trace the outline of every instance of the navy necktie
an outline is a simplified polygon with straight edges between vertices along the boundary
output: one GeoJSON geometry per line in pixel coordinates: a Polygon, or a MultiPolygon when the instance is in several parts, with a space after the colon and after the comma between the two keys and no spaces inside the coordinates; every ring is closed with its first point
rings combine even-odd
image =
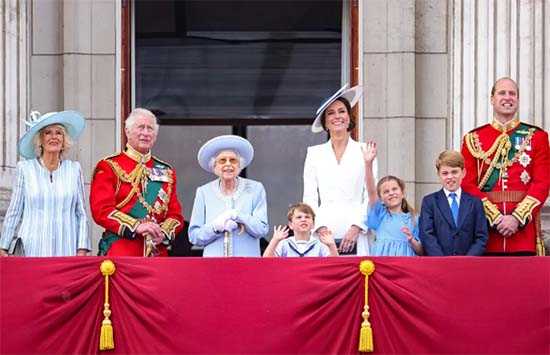
{"type": "Polygon", "coordinates": [[[450,196],[452,200],[450,206],[453,218],[456,226],[458,226],[458,220],[459,208],[457,200],[457,194],[454,192],[452,192],[448,195],[450,196]]]}

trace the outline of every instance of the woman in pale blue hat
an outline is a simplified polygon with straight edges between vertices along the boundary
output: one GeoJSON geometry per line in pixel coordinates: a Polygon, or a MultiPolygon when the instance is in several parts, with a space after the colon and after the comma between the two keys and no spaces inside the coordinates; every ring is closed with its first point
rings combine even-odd
{"type": "Polygon", "coordinates": [[[80,164],[64,158],[73,141],[77,139],[84,129],[85,121],[81,114],[74,111],[52,112],[43,115],[33,110],[30,120],[26,122],[28,130],[19,142],[19,153],[26,159],[18,162],[15,183],[10,204],[5,216],[0,241],[0,256],[6,256],[11,245],[16,240],[26,256],[62,256],[87,255],[90,249],[86,212],[84,206],[84,188],[80,164]],[[19,231],[16,239],[16,228],[19,224],[19,231]]]}
{"type": "MultiPolygon", "coordinates": [[[[304,190],[303,201],[313,207],[316,214],[315,229],[319,235],[331,231],[338,246],[340,254],[369,255],[369,247],[364,220],[368,203],[365,175],[366,163],[363,153],[365,145],[354,140],[351,136],[351,132],[356,123],[352,113],[352,108],[360,99],[362,92],[361,86],[350,87],[346,84],[319,107],[311,129],[313,133],[328,132],[329,140],[325,143],[308,148],[304,166],[304,190]]],[[[376,165],[374,174],[376,177],[376,165]]]]}
{"type": "Polygon", "coordinates": [[[261,183],[250,179],[239,177],[240,171],[250,164],[253,158],[254,152],[253,148],[249,141],[241,137],[232,135],[226,135],[213,138],[204,144],[198,152],[198,163],[205,170],[215,174],[218,178],[198,188],[196,192],[189,228],[189,240],[195,245],[204,247],[203,256],[260,256],[260,250],[259,239],[267,234],[268,226],[265,188],[261,183]]]}

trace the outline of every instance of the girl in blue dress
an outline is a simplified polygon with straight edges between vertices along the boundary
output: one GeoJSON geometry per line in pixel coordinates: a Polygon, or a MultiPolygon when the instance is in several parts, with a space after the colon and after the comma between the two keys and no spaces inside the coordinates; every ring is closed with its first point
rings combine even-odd
{"type": "Polygon", "coordinates": [[[402,180],[394,176],[384,176],[375,187],[373,168],[373,162],[376,156],[376,146],[375,142],[368,142],[363,152],[366,170],[365,176],[369,199],[367,219],[365,225],[376,232],[376,238],[371,251],[371,256],[414,256],[423,254],[423,249],[418,237],[418,222],[413,208],[409,205],[404,196],[405,184],[402,180]]]}

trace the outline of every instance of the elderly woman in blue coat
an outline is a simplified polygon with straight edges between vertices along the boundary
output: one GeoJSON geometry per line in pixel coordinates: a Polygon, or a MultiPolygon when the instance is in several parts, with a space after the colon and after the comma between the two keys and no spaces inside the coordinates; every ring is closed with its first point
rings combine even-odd
{"type": "Polygon", "coordinates": [[[260,256],[259,239],[267,234],[268,226],[265,189],[261,183],[250,179],[239,177],[241,170],[250,164],[253,158],[254,152],[253,148],[249,141],[241,137],[232,135],[225,135],[213,138],[204,144],[198,152],[198,162],[203,169],[216,175],[216,179],[202,186],[197,189],[190,222],[189,233],[190,242],[195,245],[204,247],[203,256],[260,256]]]}

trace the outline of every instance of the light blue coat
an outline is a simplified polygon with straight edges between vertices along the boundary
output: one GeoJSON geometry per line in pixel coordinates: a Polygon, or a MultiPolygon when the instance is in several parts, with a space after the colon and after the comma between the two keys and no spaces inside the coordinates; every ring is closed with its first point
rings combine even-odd
{"type": "Polygon", "coordinates": [[[221,180],[217,179],[199,187],[196,192],[189,228],[189,239],[192,244],[204,247],[203,256],[224,256],[223,243],[224,232],[216,233],[212,224],[213,220],[226,210],[234,209],[238,211],[237,222],[242,223],[245,227],[242,233],[238,230],[232,233],[232,242],[233,256],[260,256],[259,239],[268,233],[268,227],[266,193],[262,184],[256,181],[239,177],[235,193],[231,196],[224,196],[219,189],[221,180]]]}

